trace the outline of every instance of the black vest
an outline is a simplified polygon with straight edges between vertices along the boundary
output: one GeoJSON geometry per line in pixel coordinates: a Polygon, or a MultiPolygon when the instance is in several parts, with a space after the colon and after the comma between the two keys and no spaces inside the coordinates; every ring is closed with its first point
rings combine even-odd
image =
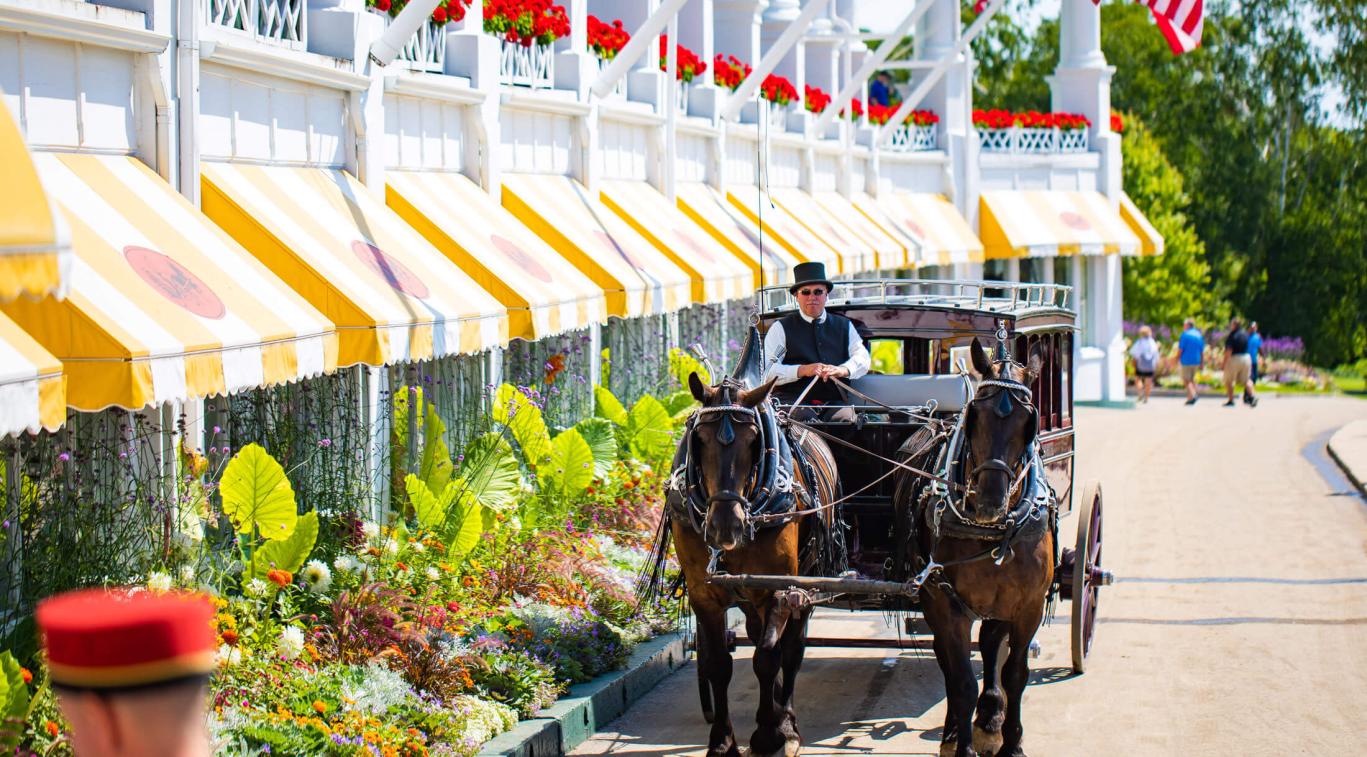
{"type": "MultiPolygon", "coordinates": [[[[850,321],[845,317],[827,312],[823,321],[810,323],[799,313],[791,313],[779,321],[784,327],[786,352],[781,362],[786,365],[800,365],[812,363],[824,363],[832,365],[840,365],[849,359],[849,337],[850,321]]],[[[844,404],[845,400],[838,387],[835,383],[818,381],[806,395],[802,404],[811,404],[812,400],[828,403],[844,404]]],[[[809,376],[777,387],[775,392],[782,402],[790,404],[795,401],[811,380],[809,376]]]]}

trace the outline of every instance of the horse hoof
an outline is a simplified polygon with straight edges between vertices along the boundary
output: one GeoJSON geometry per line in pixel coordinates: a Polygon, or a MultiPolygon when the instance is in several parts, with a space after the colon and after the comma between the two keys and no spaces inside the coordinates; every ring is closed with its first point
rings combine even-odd
{"type": "Polygon", "coordinates": [[[969,748],[966,754],[960,755],[958,751],[958,746],[957,741],[947,741],[940,744],[939,757],[978,757],[978,753],[973,749],[969,748]]]}
{"type": "Polygon", "coordinates": [[[995,755],[1001,747],[1003,743],[1003,736],[999,729],[994,732],[975,726],[973,734],[973,748],[981,754],[986,755],[995,755]]]}

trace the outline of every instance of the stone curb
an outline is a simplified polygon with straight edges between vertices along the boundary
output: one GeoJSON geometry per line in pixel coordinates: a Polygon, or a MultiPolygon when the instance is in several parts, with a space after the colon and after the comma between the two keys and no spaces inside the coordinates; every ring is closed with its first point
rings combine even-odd
{"type": "Polygon", "coordinates": [[[1367,421],[1355,421],[1342,427],[1333,434],[1326,445],[1327,452],[1363,497],[1367,497],[1367,469],[1360,468],[1364,461],[1360,454],[1356,462],[1359,467],[1356,471],[1346,458],[1352,456],[1348,451],[1349,447],[1360,448],[1364,446],[1361,441],[1349,441],[1349,438],[1354,436],[1367,438],[1367,421]]]}
{"type": "Polygon", "coordinates": [[[588,739],[601,727],[619,716],[632,704],[685,662],[684,636],[679,633],[666,634],[639,645],[630,657],[626,668],[571,687],[567,695],[542,712],[539,717],[520,722],[517,726],[484,745],[476,757],[550,757],[567,753],[588,739]]]}

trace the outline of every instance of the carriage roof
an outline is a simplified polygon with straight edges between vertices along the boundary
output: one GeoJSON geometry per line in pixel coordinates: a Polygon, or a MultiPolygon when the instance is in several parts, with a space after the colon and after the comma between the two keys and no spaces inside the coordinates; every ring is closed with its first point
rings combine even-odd
{"type": "MultiPolygon", "coordinates": [[[[853,318],[867,337],[885,334],[993,334],[998,320],[1004,320],[1011,333],[1025,333],[1041,330],[1067,330],[1075,328],[1076,313],[1071,309],[1072,288],[1065,285],[988,281],[936,280],[890,278],[837,280],[827,302],[827,309],[853,318]]],[[[758,291],[759,319],[769,323],[797,310],[797,302],[785,286],[769,286],[758,291]]]]}

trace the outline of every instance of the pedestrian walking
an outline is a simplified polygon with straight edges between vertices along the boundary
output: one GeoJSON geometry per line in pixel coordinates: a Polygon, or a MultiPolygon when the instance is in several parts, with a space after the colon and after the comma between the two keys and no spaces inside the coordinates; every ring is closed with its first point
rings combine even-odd
{"type": "Polygon", "coordinates": [[[1249,337],[1237,318],[1230,321],[1230,331],[1224,342],[1223,372],[1227,400],[1224,407],[1235,407],[1234,393],[1236,386],[1243,388],[1249,397],[1247,404],[1255,408],[1258,401],[1252,390],[1251,373],[1251,359],[1248,352],[1249,337]]]}
{"type": "Polygon", "coordinates": [[[44,600],[37,608],[36,619],[47,655],[50,680],[63,714],[71,726],[71,744],[77,757],[143,757],[150,754],[171,757],[208,757],[211,751],[205,724],[209,675],[215,666],[214,606],[206,597],[180,593],[151,593],[146,591],[90,589],[71,592],[44,600]]]}
{"type": "Polygon", "coordinates": [[[1176,350],[1178,354],[1180,370],[1187,396],[1186,405],[1194,405],[1197,400],[1196,378],[1201,366],[1205,344],[1202,332],[1197,328],[1193,319],[1189,318],[1184,320],[1184,330],[1180,336],[1176,350]]]}
{"type": "MultiPolygon", "coordinates": [[[[1251,387],[1256,386],[1260,373],[1260,365],[1259,354],[1262,338],[1256,321],[1251,321],[1248,330],[1249,337],[1248,346],[1248,352],[1251,361],[1250,378],[1249,383],[1251,387]]],[[[1253,404],[1254,393],[1250,387],[1244,391],[1244,404],[1253,404]]]]}
{"type": "Polygon", "coordinates": [[[1152,390],[1159,356],[1159,348],[1153,337],[1151,327],[1144,325],[1139,328],[1138,336],[1129,352],[1134,361],[1137,387],[1138,402],[1147,404],[1152,390]]]}

